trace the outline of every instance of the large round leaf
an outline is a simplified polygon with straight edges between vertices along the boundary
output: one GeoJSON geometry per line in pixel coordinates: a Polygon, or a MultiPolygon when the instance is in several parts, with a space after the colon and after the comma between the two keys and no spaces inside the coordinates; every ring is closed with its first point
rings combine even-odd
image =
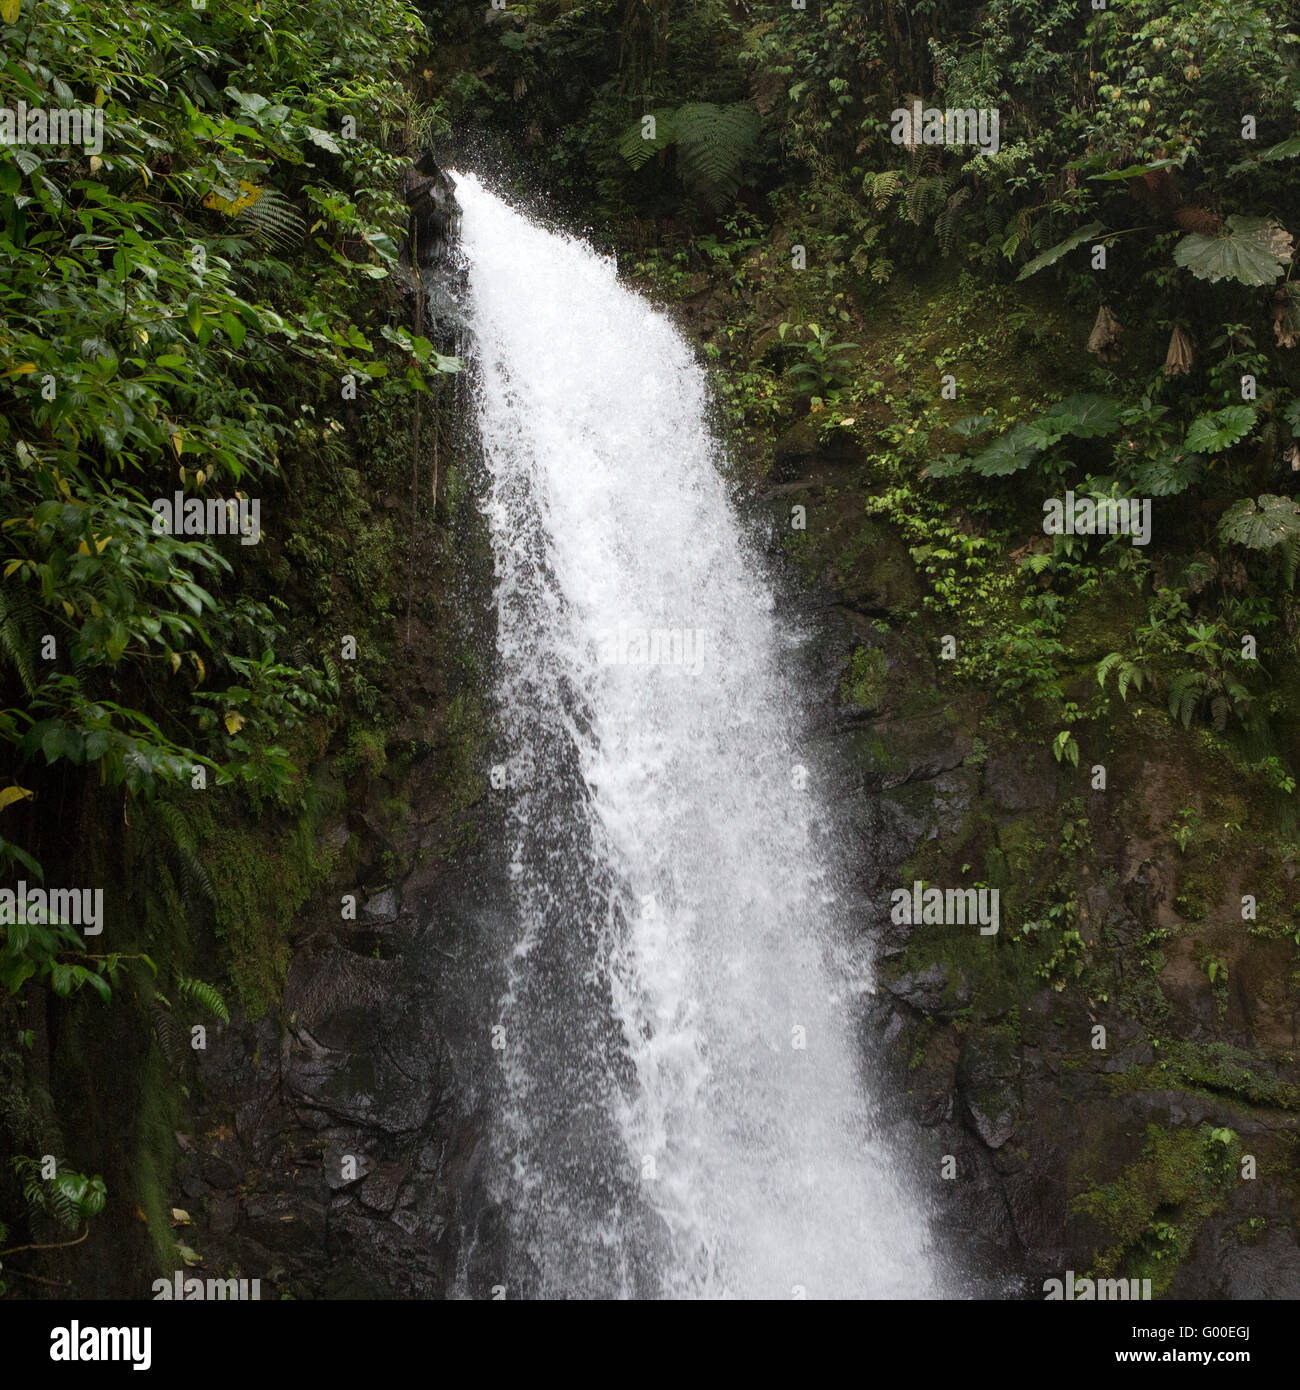
{"type": "Polygon", "coordinates": [[[1198,278],[1214,282],[1225,279],[1232,279],[1247,285],[1272,284],[1292,258],[1292,236],[1282,228],[1265,218],[1236,215],[1228,218],[1224,232],[1212,237],[1193,232],[1179,241],[1174,250],[1176,264],[1188,269],[1198,278]]]}

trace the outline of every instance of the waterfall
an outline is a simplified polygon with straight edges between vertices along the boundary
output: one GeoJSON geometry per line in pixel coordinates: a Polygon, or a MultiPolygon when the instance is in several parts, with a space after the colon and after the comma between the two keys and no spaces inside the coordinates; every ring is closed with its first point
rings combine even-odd
{"type": "Polygon", "coordinates": [[[834,869],[838,845],[800,732],[799,633],[784,621],[720,472],[704,374],[671,321],[619,282],[612,261],[513,210],[470,175],[457,175],[490,533],[495,563],[502,788],[509,805],[505,852],[513,905],[499,944],[505,979],[491,1055],[502,1069],[492,1178],[508,1232],[507,1297],[897,1297],[941,1294],[924,1205],[874,1116],[872,1068],[856,1027],[871,969],[834,869]]]}

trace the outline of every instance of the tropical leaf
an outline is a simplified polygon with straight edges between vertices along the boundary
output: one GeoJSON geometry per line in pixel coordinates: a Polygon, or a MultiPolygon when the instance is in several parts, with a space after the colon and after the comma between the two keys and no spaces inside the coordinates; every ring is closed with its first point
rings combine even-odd
{"type": "Polygon", "coordinates": [[[1049,415],[1025,424],[1022,438],[1023,442],[1041,450],[1050,447],[1070,432],[1068,426],[1070,422],[1069,417],[1049,415]]]}
{"type": "Polygon", "coordinates": [[[649,137],[644,134],[644,117],[639,118],[628,127],[618,142],[619,153],[632,169],[638,170],[656,153],[672,144],[676,138],[672,109],[659,108],[645,114],[654,118],[654,135],[649,137]]]}
{"type": "Polygon", "coordinates": [[[1103,223],[1094,221],[1028,262],[1022,269],[1017,277],[1019,282],[1060,260],[1072,250],[1106,231],[1103,223]]]}
{"type": "Polygon", "coordinates": [[[1189,452],[1219,453],[1235,444],[1249,432],[1255,422],[1255,410],[1250,405],[1228,406],[1218,411],[1197,417],[1189,427],[1184,446],[1189,452]]]}
{"type": "Polygon", "coordinates": [[[1158,159],[1149,163],[1131,165],[1119,170],[1110,171],[1089,176],[1090,181],[1115,181],[1128,180],[1165,167],[1173,166],[1180,167],[1180,161],[1171,159],[1158,159]]]}
{"type": "Polygon", "coordinates": [[[301,213],[278,188],[267,187],[262,189],[257,199],[238,210],[239,219],[248,226],[253,239],[266,246],[283,251],[293,250],[301,243],[306,231],[306,223],[301,213]]]}
{"type": "Polygon", "coordinates": [[[1120,422],[1120,402],[1110,397],[1094,394],[1075,394],[1053,405],[1048,413],[1048,421],[1061,417],[1063,431],[1080,438],[1090,438],[1115,432],[1120,422]]]}
{"type": "Polygon", "coordinates": [[[1189,727],[1192,718],[1204,694],[1206,675],[1200,671],[1185,671],[1176,675],[1170,683],[1169,694],[1169,711],[1172,717],[1179,720],[1185,727],[1189,727]]]}
{"type": "Polygon", "coordinates": [[[1204,457],[1200,454],[1182,451],[1168,451],[1153,459],[1148,459],[1134,468],[1130,476],[1134,492],[1142,496],[1159,497],[1176,495],[1185,491],[1200,480],[1204,470],[1204,457]]]}
{"type": "Polygon", "coordinates": [[[1010,475],[1027,467],[1039,451],[1032,426],[1021,423],[973,457],[970,468],[985,477],[1010,475]]]}
{"type": "Polygon", "coordinates": [[[178,993],[182,998],[198,1004],[225,1023],[229,1022],[228,1010],[219,992],[209,983],[196,979],[181,976],[178,980],[178,993]]]}
{"type": "Polygon", "coordinates": [[[1251,549],[1267,549],[1283,543],[1288,536],[1300,534],[1300,504],[1293,498],[1264,493],[1256,499],[1247,498],[1234,503],[1224,514],[1219,523],[1218,532],[1223,540],[1244,545],[1251,549]]]}
{"type": "Polygon", "coordinates": [[[1263,493],[1256,501],[1248,498],[1233,504],[1220,520],[1218,531],[1221,539],[1241,544],[1251,549],[1280,549],[1287,588],[1293,587],[1300,556],[1300,504],[1293,498],[1263,493]]]}
{"type": "Polygon", "coordinates": [[[328,132],[309,125],[305,127],[310,140],[319,147],[335,154],[341,154],[342,150],[335,139],[328,132]]]}
{"type": "Polygon", "coordinates": [[[1300,156],[1300,134],[1289,138],[1262,151],[1258,157],[1261,162],[1268,162],[1300,156]]]}
{"type": "Polygon", "coordinates": [[[992,426],[994,416],[986,414],[971,414],[954,422],[950,427],[953,432],[968,438],[972,436],[983,432],[992,426]]]}
{"type": "Polygon", "coordinates": [[[923,478],[946,478],[970,471],[970,460],[960,453],[948,452],[925,466],[920,473],[923,478]]]}
{"type": "Polygon", "coordinates": [[[1292,258],[1292,236],[1270,219],[1241,215],[1228,217],[1224,231],[1216,237],[1194,232],[1180,240],[1174,248],[1174,261],[1198,278],[1212,282],[1231,279],[1247,285],[1264,285],[1274,282],[1292,258]]]}
{"type": "Polygon", "coordinates": [[[710,103],[689,103],[679,108],[673,117],[678,153],[678,166],[687,190],[707,203],[715,211],[719,211],[739,191],[743,162],[757,141],[761,123],[757,110],[749,102],[720,106],[710,103]]]}

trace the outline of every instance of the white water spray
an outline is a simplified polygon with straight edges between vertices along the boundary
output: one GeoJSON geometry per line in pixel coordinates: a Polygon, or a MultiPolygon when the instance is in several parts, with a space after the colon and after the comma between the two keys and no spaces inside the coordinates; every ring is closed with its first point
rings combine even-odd
{"type": "Polygon", "coordinates": [[[514,911],[500,1021],[506,1096],[496,1138],[497,1194],[507,1212],[515,1280],[540,1297],[891,1297],[939,1294],[926,1221],[873,1122],[869,1070],[855,1054],[854,1008],[868,982],[834,965],[846,934],[816,789],[800,751],[795,636],[784,630],[719,475],[703,373],[672,324],[618,282],[614,266],[579,240],[549,232],[509,208],[471,176],[456,176],[479,383],[478,422],[490,479],[487,505],[497,574],[499,701],[509,759],[509,859],[514,911]]]}

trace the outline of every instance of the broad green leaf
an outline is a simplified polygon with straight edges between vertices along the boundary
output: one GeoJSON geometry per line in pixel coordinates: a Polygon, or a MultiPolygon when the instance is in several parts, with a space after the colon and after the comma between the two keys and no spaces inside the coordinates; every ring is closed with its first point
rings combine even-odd
{"type": "Polygon", "coordinates": [[[1031,426],[1022,424],[1016,426],[1005,435],[973,457],[970,468],[983,476],[1004,476],[1020,471],[1028,466],[1039,450],[1031,426]]]}
{"type": "Polygon", "coordinates": [[[1079,438],[1090,438],[1111,433],[1118,428],[1120,420],[1120,402],[1110,397],[1093,394],[1075,394],[1054,405],[1048,413],[1049,419],[1059,416],[1070,422],[1062,427],[1065,431],[1079,438]]]}
{"type": "Polygon", "coordinates": [[[342,150],[336,141],[328,132],[308,125],[306,131],[311,141],[318,146],[332,153],[341,154],[342,150]]]}
{"type": "Polygon", "coordinates": [[[1289,138],[1263,151],[1258,157],[1261,162],[1270,162],[1293,157],[1300,156],[1300,134],[1289,138]]]}
{"type": "Polygon", "coordinates": [[[1089,176],[1091,181],[1113,181],[1128,180],[1155,170],[1167,167],[1179,165],[1180,161],[1169,159],[1159,159],[1149,163],[1131,165],[1119,170],[1111,171],[1089,176]]]}
{"type": "Polygon", "coordinates": [[[1184,447],[1190,452],[1219,453],[1235,444],[1247,434],[1254,424],[1255,412],[1249,405],[1227,407],[1216,412],[1198,417],[1189,428],[1184,447]]]}
{"type": "Polygon", "coordinates": [[[1291,234],[1266,218],[1235,215],[1228,218],[1225,228],[1219,235],[1211,237],[1198,233],[1191,233],[1178,242],[1174,249],[1174,261],[1198,278],[1212,282],[1228,279],[1247,285],[1272,284],[1291,260],[1293,246],[1291,234]]]}
{"type": "Polygon", "coordinates": [[[1267,549],[1283,543],[1290,537],[1300,536],[1300,504],[1293,498],[1263,493],[1257,499],[1245,498],[1233,504],[1224,514],[1219,523],[1218,532],[1222,540],[1241,544],[1251,549],[1267,549]]]}
{"type": "Polygon", "coordinates": [[[1072,250],[1106,231],[1103,223],[1094,221],[1027,263],[1016,278],[1019,282],[1058,261],[1072,250]]]}
{"type": "Polygon", "coordinates": [[[1170,451],[1154,459],[1145,461],[1132,470],[1131,481],[1134,492],[1141,496],[1161,497],[1180,494],[1199,481],[1204,469],[1204,457],[1198,453],[1170,451]]]}

